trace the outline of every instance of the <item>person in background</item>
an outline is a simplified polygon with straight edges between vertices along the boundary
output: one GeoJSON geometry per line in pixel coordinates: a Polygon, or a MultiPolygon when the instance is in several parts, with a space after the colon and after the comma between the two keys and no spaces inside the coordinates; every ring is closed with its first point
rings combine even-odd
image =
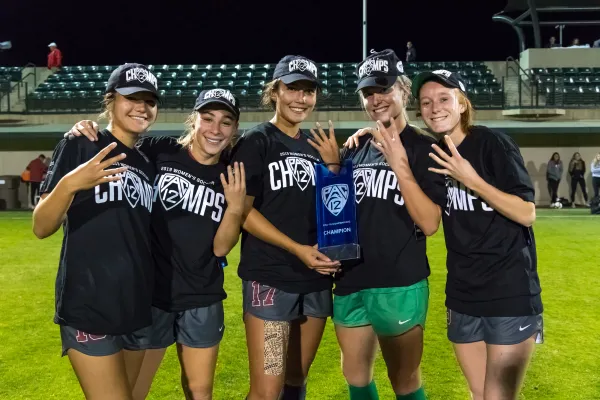
{"type": "Polygon", "coordinates": [[[46,158],[44,154],[40,154],[37,158],[31,161],[26,168],[30,174],[29,180],[30,186],[30,203],[29,208],[33,210],[37,204],[39,197],[39,192],[41,183],[44,178],[48,168],[45,162],[46,158]]]}
{"type": "Polygon", "coordinates": [[[406,61],[407,63],[412,62],[416,62],[416,50],[411,41],[410,40],[407,44],[406,61]]]}
{"type": "Polygon", "coordinates": [[[547,171],[546,175],[548,184],[548,192],[549,190],[551,204],[550,205],[551,208],[558,208],[558,194],[557,194],[559,185],[563,172],[563,164],[560,158],[559,153],[555,152],[552,156],[548,163],[547,167],[547,171]]]}
{"type": "Polygon", "coordinates": [[[593,160],[591,164],[592,182],[594,193],[594,197],[598,197],[600,192],[600,151],[593,160]]]}
{"type": "Polygon", "coordinates": [[[576,207],[575,202],[575,195],[578,183],[580,185],[584,198],[586,206],[588,205],[588,198],[585,181],[584,177],[586,170],[585,162],[582,160],[579,152],[575,152],[569,164],[569,171],[571,178],[571,198],[570,196],[572,207],[574,208],[576,207]]]}
{"type": "Polygon", "coordinates": [[[53,42],[48,45],[50,52],[48,55],[48,69],[54,72],[59,71],[62,67],[62,53],[57,47],[57,43],[53,42]]]}
{"type": "Polygon", "coordinates": [[[548,44],[547,43],[546,48],[551,48],[560,47],[560,46],[557,42],[556,44],[556,39],[553,35],[552,37],[550,37],[548,44]]]}

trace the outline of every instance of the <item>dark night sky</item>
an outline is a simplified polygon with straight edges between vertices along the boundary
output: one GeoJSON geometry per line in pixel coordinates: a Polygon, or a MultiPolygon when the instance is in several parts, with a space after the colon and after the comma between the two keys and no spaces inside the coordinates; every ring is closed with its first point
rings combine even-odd
{"type": "MultiPolygon", "coordinates": [[[[46,64],[47,43],[55,40],[63,52],[65,65],[118,64],[125,62],[139,62],[147,64],[259,63],[274,63],[287,54],[300,54],[319,62],[359,62],[362,55],[362,0],[306,0],[302,1],[246,0],[203,0],[106,1],[64,0],[53,1],[7,0],[0,5],[0,41],[11,40],[14,49],[0,53],[0,65],[46,64]]],[[[393,48],[403,60],[407,40],[414,41],[419,61],[504,60],[508,56],[518,56],[518,45],[516,35],[510,26],[491,21],[492,15],[502,10],[506,4],[506,0],[456,0],[438,1],[368,0],[368,49],[393,48]]],[[[565,43],[577,35],[585,44],[600,38],[600,29],[596,27],[582,28],[570,27],[565,30],[565,43]]],[[[542,32],[543,43],[551,35],[559,33],[551,27],[542,32]]],[[[525,28],[529,43],[533,44],[532,29],[525,28]]]]}

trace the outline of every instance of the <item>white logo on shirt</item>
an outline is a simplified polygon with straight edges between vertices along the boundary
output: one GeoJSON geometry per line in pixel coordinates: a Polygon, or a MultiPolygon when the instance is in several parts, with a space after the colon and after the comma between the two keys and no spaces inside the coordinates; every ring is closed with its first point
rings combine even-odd
{"type": "Polygon", "coordinates": [[[447,201],[445,212],[449,217],[452,209],[464,211],[476,211],[476,204],[481,204],[481,209],[486,212],[495,211],[490,207],[472,190],[466,187],[460,182],[456,181],[452,178],[446,177],[447,201]]]}
{"type": "Polygon", "coordinates": [[[394,202],[400,206],[404,205],[404,200],[401,195],[396,176],[393,171],[389,170],[360,167],[353,170],[353,175],[356,197],[356,202],[360,203],[364,197],[377,198],[387,200],[388,196],[390,190],[399,190],[394,196],[394,202]]]}
{"type": "Polygon", "coordinates": [[[171,209],[182,202],[184,197],[187,193],[191,185],[189,181],[175,174],[165,174],[160,177],[158,189],[159,189],[160,199],[163,206],[167,211],[171,209]]]}
{"type": "Polygon", "coordinates": [[[347,184],[335,184],[323,187],[321,193],[322,200],[325,206],[329,212],[335,216],[338,216],[345,206],[349,196],[349,188],[347,184]]]}
{"type": "Polygon", "coordinates": [[[294,182],[303,192],[309,184],[315,186],[315,172],[313,163],[305,159],[297,157],[288,157],[283,160],[276,161],[269,164],[268,166],[270,178],[271,190],[279,190],[284,188],[293,186],[294,182]]]}
{"type": "Polygon", "coordinates": [[[149,183],[141,179],[139,175],[134,171],[134,167],[128,166],[128,170],[122,175],[120,181],[109,182],[106,187],[105,184],[99,185],[94,188],[95,192],[95,200],[96,204],[101,204],[107,202],[122,201],[124,196],[131,208],[136,208],[139,204],[151,212],[152,206],[153,188],[149,183]],[[107,190],[102,190],[103,186],[107,190]]]}
{"type": "Polygon", "coordinates": [[[382,72],[386,73],[389,71],[388,60],[376,58],[375,59],[371,59],[367,61],[360,67],[358,73],[360,79],[367,75],[371,75],[372,72],[382,72]]]}
{"type": "Polygon", "coordinates": [[[191,182],[177,173],[165,173],[156,177],[155,184],[154,201],[158,197],[166,212],[181,204],[181,209],[199,215],[204,216],[207,210],[212,210],[211,217],[215,222],[220,222],[223,215],[223,208],[225,201],[224,195],[200,183],[196,185],[191,182]]]}

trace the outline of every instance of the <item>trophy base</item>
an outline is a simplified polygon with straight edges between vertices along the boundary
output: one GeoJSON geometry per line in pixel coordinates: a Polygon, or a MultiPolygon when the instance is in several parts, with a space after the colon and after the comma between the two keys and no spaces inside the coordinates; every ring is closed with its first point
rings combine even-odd
{"type": "Polygon", "coordinates": [[[344,244],[342,245],[332,246],[320,248],[318,250],[325,255],[331,259],[335,261],[351,260],[360,258],[360,245],[356,244],[344,244]]]}

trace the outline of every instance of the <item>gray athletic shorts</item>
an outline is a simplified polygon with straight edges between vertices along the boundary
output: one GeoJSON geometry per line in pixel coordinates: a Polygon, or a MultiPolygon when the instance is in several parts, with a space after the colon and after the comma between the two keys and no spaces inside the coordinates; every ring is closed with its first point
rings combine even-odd
{"type": "Polygon", "coordinates": [[[487,344],[500,345],[509,345],[521,343],[536,334],[536,343],[543,343],[543,318],[541,314],[529,316],[507,317],[476,317],[463,314],[447,309],[447,322],[448,326],[447,335],[450,341],[457,344],[483,341],[487,344]]]}
{"type": "MultiPolygon", "coordinates": [[[[106,356],[114,354],[124,349],[128,349],[124,335],[97,335],[89,334],[71,327],[70,326],[60,325],[60,330],[62,345],[62,356],[66,355],[68,350],[73,349],[86,355],[93,356],[106,356]]],[[[136,332],[141,333],[146,327],[136,332]]]]}
{"type": "Polygon", "coordinates": [[[332,306],[333,302],[332,293],[330,289],[305,294],[289,293],[283,291],[260,283],[256,281],[243,281],[243,311],[263,320],[274,321],[290,321],[307,316],[319,318],[326,318],[332,315],[332,306]]]}
{"type": "Polygon", "coordinates": [[[177,343],[194,348],[208,348],[217,345],[222,339],[224,332],[224,316],[223,305],[221,301],[208,306],[177,312],[168,312],[152,306],[152,314],[153,322],[151,326],[124,337],[125,348],[129,350],[137,350],[167,348],[173,344],[177,343]]]}

